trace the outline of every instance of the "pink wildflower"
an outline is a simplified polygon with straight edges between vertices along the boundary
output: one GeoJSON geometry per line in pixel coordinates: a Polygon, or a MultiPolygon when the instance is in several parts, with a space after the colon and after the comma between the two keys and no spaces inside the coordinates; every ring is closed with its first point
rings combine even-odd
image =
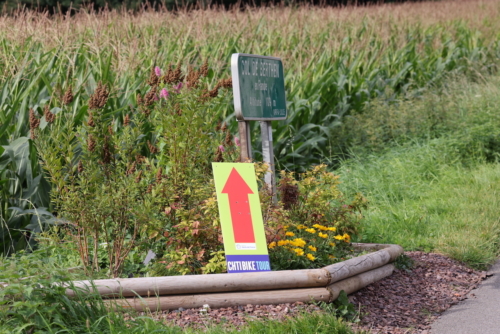
{"type": "Polygon", "coordinates": [[[156,66],[155,68],[155,72],[156,76],[159,76],[157,77],[161,76],[161,71],[160,67],[156,66]]]}
{"type": "Polygon", "coordinates": [[[238,137],[236,137],[234,138],[235,144],[236,146],[240,146],[240,141],[238,137]]]}
{"type": "Polygon", "coordinates": [[[224,153],[225,149],[222,144],[221,146],[220,144],[219,149],[222,153],[223,151],[224,153]]]}
{"type": "Polygon", "coordinates": [[[153,100],[155,101],[158,101],[159,99],[157,95],[155,93],[154,98],[153,100]]]}
{"type": "Polygon", "coordinates": [[[160,98],[165,98],[166,100],[169,96],[169,93],[164,87],[160,92],[160,98]]]}
{"type": "Polygon", "coordinates": [[[180,82],[178,84],[174,86],[174,88],[176,92],[176,93],[180,93],[181,87],[182,89],[183,84],[184,83],[180,82]]]}

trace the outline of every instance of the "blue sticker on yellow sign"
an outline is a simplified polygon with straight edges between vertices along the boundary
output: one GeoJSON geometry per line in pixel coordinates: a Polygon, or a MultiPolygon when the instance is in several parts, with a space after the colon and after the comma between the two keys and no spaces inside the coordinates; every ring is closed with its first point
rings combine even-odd
{"type": "Polygon", "coordinates": [[[270,266],[257,185],[253,163],[212,163],[222,231],[228,272],[233,273],[265,271],[270,271],[270,266]]]}

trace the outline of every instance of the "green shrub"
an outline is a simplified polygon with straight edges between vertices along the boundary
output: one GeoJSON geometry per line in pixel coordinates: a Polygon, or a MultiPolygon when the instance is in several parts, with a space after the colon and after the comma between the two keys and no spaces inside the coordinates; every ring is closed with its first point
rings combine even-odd
{"type": "Polygon", "coordinates": [[[327,171],[325,165],[318,165],[301,175],[295,181],[293,173],[282,172],[280,183],[280,202],[278,206],[265,208],[264,212],[268,211],[267,228],[268,246],[273,269],[280,270],[315,268],[325,266],[343,260],[352,254],[351,238],[357,234],[359,223],[362,217],[361,210],[366,208],[368,202],[361,194],[357,194],[353,200],[347,204],[344,196],[338,188],[339,176],[327,171]]]}
{"type": "Polygon", "coordinates": [[[215,130],[217,123],[210,112],[219,99],[215,99],[220,88],[228,85],[228,81],[222,81],[210,90],[200,81],[209,69],[206,63],[198,70],[191,69],[184,77],[179,67],[169,68],[162,76],[159,68],[153,69],[148,81],[149,89],[144,95],[137,94],[137,105],[121,119],[116,118],[112,107],[106,104],[110,92],[108,87],[99,83],[89,100],[87,121],[81,126],[72,127],[64,108],[70,108],[73,102],[68,93],[58,111],[53,113],[47,104],[41,123],[33,114],[32,134],[36,141],[41,159],[54,187],[53,202],[60,218],[64,221],[65,231],[72,235],[83,265],[96,272],[105,267],[111,276],[119,276],[130,251],[137,247],[147,250],[149,241],[169,240],[164,250],[166,258],[181,263],[181,258],[170,258],[182,254],[193,254],[200,266],[183,266],[195,271],[215,256],[202,250],[212,248],[211,243],[218,243],[220,232],[213,216],[206,215],[207,211],[217,212],[203,203],[213,195],[210,162],[214,159],[233,159],[238,152],[228,131],[215,130]],[[107,255],[104,260],[99,257],[102,248],[107,255]]]}

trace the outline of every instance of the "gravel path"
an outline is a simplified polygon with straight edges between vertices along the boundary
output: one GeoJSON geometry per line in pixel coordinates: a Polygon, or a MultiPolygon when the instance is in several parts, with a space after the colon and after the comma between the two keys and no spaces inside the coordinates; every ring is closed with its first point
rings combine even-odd
{"type": "MultiPolygon", "coordinates": [[[[415,266],[410,271],[402,270],[396,270],[393,275],[371,285],[349,296],[349,298],[361,312],[361,322],[353,328],[371,331],[373,333],[385,333],[389,334],[412,333],[427,334],[432,322],[441,313],[453,305],[466,298],[467,294],[486,278],[486,273],[470,269],[458,262],[438,254],[418,252],[406,252],[415,262],[415,266]]],[[[282,319],[295,316],[302,312],[323,312],[318,306],[301,303],[266,305],[250,305],[209,310],[197,309],[183,309],[155,314],[154,318],[169,324],[173,324],[183,327],[205,328],[212,324],[223,324],[240,326],[249,321],[260,319],[282,319]]]]}

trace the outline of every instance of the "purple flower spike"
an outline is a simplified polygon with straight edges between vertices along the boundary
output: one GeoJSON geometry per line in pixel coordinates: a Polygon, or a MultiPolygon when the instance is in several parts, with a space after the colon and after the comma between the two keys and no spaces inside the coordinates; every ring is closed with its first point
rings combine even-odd
{"type": "Polygon", "coordinates": [[[181,87],[182,89],[183,84],[184,83],[180,82],[178,84],[174,86],[174,88],[176,92],[176,93],[180,93],[181,87]]]}
{"type": "Polygon", "coordinates": [[[160,98],[165,98],[166,100],[169,96],[169,93],[164,87],[160,92],[160,98]]]}
{"type": "Polygon", "coordinates": [[[161,71],[160,67],[156,66],[155,68],[155,72],[156,76],[159,76],[157,77],[161,76],[161,71]]]}
{"type": "Polygon", "coordinates": [[[238,137],[236,137],[234,138],[235,144],[236,146],[240,146],[240,141],[238,137]]]}
{"type": "Polygon", "coordinates": [[[222,153],[223,151],[224,153],[225,149],[222,144],[221,146],[220,144],[219,149],[222,153]]]}

